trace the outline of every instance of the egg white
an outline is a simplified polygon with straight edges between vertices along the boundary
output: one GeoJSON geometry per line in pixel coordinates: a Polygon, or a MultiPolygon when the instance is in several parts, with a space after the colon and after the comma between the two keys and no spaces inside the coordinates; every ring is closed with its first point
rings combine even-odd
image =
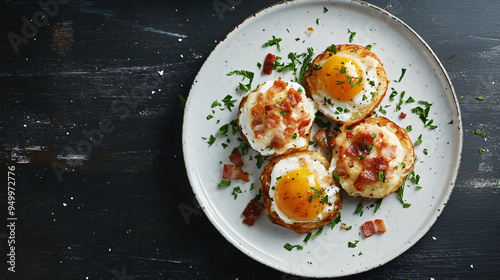
{"type": "Polygon", "coordinates": [[[279,161],[273,168],[271,175],[271,181],[269,191],[269,195],[272,200],[271,210],[276,212],[281,219],[287,224],[300,223],[307,223],[320,221],[324,218],[326,214],[330,213],[336,209],[334,203],[341,189],[333,184],[330,185],[324,178],[331,177],[331,172],[325,168],[325,166],[318,161],[313,159],[309,156],[299,155],[296,156],[289,156],[279,161]],[[302,163],[299,160],[301,157],[305,159],[305,164],[309,172],[313,173],[320,187],[324,190],[323,194],[328,196],[329,203],[325,207],[322,213],[319,213],[315,219],[310,221],[297,221],[289,218],[279,209],[275,202],[275,192],[274,188],[277,184],[278,178],[284,176],[291,171],[304,168],[302,163]]]}
{"type": "MultiPolygon", "coordinates": [[[[296,139],[292,139],[288,142],[280,149],[268,149],[274,134],[273,130],[266,129],[265,136],[261,138],[255,138],[254,133],[251,127],[251,124],[253,117],[251,110],[257,103],[257,97],[259,93],[266,93],[273,85],[275,81],[268,81],[260,85],[259,85],[257,89],[249,93],[246,102],[240,110],[240,114],[239,121],[242,133],[246,136],[251,147],[262,155],[265,156],[277,154],[281,154],[292,148],[302,147],[308,145],[308,139],[301,137],[297,137],[296,139]]],[[[285,90],[282,91],[276,96],[281,100],[286,97],[287,91],[291,88],[295,89],[297,92],[301,93],[302,99],[298,104],[302,106],[311,119],[311,121],[305,131],[309,131],[312,126],[316,111],[316,109],[311,99],[305,96],[305,89],[300,84],[293,82],[286,82],[287,86],[285,90]]],[[[284,125],[282,122],[278,125],[284,125]]],[[[291,115],[295,114],[293,111],[291,115]]]]}

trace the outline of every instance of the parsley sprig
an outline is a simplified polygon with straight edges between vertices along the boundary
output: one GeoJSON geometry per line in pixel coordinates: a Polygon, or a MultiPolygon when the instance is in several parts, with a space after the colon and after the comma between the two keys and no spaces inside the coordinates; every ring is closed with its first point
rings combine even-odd
{"type": "Polygon", "coordinates": [[[249,81],[248,84],[245,84],[241,82],[239,84],[239,89],[244,92],[247,92],[251,90],[251,85],[254,77],[254,73],[246,70],[235,70],[226,74],[227,76],[231,76],[235,74],[240,75],[244,76],[243,77],[242,82],[246,77],[249,81]]]}

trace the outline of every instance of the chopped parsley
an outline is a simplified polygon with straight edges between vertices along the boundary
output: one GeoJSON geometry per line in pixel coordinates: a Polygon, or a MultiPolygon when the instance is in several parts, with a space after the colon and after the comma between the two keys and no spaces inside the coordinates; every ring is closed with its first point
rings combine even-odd
{"type": "Polygon", "coordinates": [[[186,100],[182,95],[178,95],[179,100],[178,103],[179,107],[183,110],[185,109],[185,106],[186,100]]]}
{"type": "Polygon", "coordinates": [[[385,115],[387,112],[382,106],[383,105],[380,105],[379,110],[379,111],[385,115]]]}
{"type": "Polygon", "coordinates": [[[218,187],[227,187],[231,185],[231,180],[229,180],[223,179],[218,185],[218,187]]]}
{"type": "Polygon", "coordinates": [[[397,96],[398,92],[393,88],[391,88],[392,91],[389,97],[389,100],[393,101],[395,96],[397,96]]]}
{"type": "Polygon", "coordinates": [[[415,99],[414,98],[410,96],[405,102],[406,103],[411,103],[415,102],[415,99]]]}
{"type": "Polygon", "coordinates": [[[375,214],[379,209],[382,203],[383,199],[384,198],[382,198],[378,199],[375,203],[375,207],[374,212],[375,214]]]}
{"type": "Polygon", "coordinates": [[[484,149],[481,147],[478,148],[480,154],[483,154],[484,153],[484,149]]]}
{"type": "Polygon", "coordinates": [[[396,104],[396,111],[402,110],[401,109],[402,104],[403,106],[404,100],[403,100],[405,93],[405,91],[402,91],[400,95],[400,100],[398,104],[396,104]]]}
{"type": "Polygon", "coordinates": [[[424,105],[424,108],[423,108],[419,106],[412,109],[411,112],[417,114],[424,124],[424,127],[429,127],[432,129],[434,129],[438,127],[432,125],[433,121],[432,118],[430,121],[428,118],[430,109],[432,105],[433,104],[426,101],[421,100],[417,103],[424,105]]]}
{"type": "Polygon", "coordinates": [[[302,250],[303,248],[303,246],[299,245],[292,245],[288,243],[287,242],[284,246],[285,249],[289,251],[290,251],[295,248],[298,250],[302,250]]]}
{"type": "Polygon", "coordinates": [[[238,143],[240,143],[238,148],[239,148],[240,151],[242,155],[246,155],[248,153],[249,147],[249,145],[241,138],[239,136],[237,140],[240,142],[238,143]]]}
{"type": "Polygon", "coordinates": [[[216,99],[211,105],[211,108],[219,107],[223,105],[220,103],[219,103],[216,99]]]}
{"type": "MultiPolygon", "coordinates": [[[[210,136],[207,142],[208,142],[209,146],[213,145],[215,143],[216,139],[213,135],[210,135],[210,136]]],[[[206,137],[202,137],[203,140],[207,140],[207,138],[206,137]]]]}
{"type": "Polygon", "coordinates": [[[255,199],[257,200],[260,200],[262,197],[262,191],[259,187],[259,191],[257,195],[256,193],[255,199]]]}
{"type": "Polygon", "coordinates": [[[314,191],[314,194],[309,197],[308,200],[311,204],[312,199],[316,198],[321,197],[322,193],[321,191],[313,187],[310,187],[310,189],[314,191]]]}
{"type": "Polygon", "coordinates": [[[325,7],[323,7],[323,11],[324,13],[328,12],[328,9],[325,7]]]}
{"type": "Polygon", "coordinates": [[[307,54],[303,53],[304,58],[302,62],[302,65],[300,69],[299,76],[297,77],[296,75],[296,82],[298,82],[302,81],[311,63],[314,52],[312,47],[308,47],[310,48],[307,48],[307,54]]]}
{"type": "Polygon", "coordinates": [[[256,167],[260,169],[262,166],[264,161],[264,157],[261,155],[259,154],[254,157],[257,159],[256,167]]]}
{"type": "Polygon", "coordinates": [[[227,136],[225,137],[229,136],[227,134],[229,125],[228,124],[224,124],[226,125],[221,126],[218,131],[217,134],[223,136],[227,136]]]}
{"type": "Polygon", "coordinates": [[[322,233],[323,229],[323,227],[320,227],[312,237],[312,241],[313,240],[322,233]]]}
{"type": "Polygon", "coordinates": [[[403,182],[403,183],[398,189],[396,192],[397,195],[399,199],[403,205],[403,208],[408,208],[412,205],[404,200],[404,191],[405,183],[407,179],[406,178],[403,182]]]}
{"type": "Polygon", "coordinates": [[[230,123],[232,130],[232,135],[235,135],[239,128],[238,124],[238,120],[236,119],[235,119],[230,122],[230,123]]]}
{"type": "Polygon", "coordinates": [[[408,125],[405,130],[407,131],[405,132],[411,132],[412,130],[412,126],[410,125],[408,125]]]}
{"type": "Polygon", "coordinates": [[[282,38],[276,38],[273,34],[272,38],[273,37],[272,39],[267,41],[267,42],[263,44],[263,47],[267,46],[271,46],[276,45],[278,49],[278,51],[281,51],[280,43],[282,40],[282,38]]]}
{"type": "Polygon", "coordinates": [[[354,243],[350,241],[348,243],[348,248],[356,248],[358,243],[359,243],[359,240],[355,240],[354,243]]]}
{"type": "MultiPolygon", "coordinates": [[[[332,230],[335,226],[337,224],[341,222],[341,213],[339,212],[337,212],[337,216],[332,220],[331,224],[331,228],[332,230]]],[[[499,183],[500,185],[500,182],[499,183]]]]}
{"type": "Polygon", "coordinates": [[[238,100],[234,99],[232,99],[232,96],[230,95],[228,95],[222,99],[222,101],[226,106],[231,113],[231,107],[234,107],[234,103],[238,100]]]}
{"type": "Polygon", "coordinates": [[[480,100],[484,100],[484,95],[479,96],[475,97],[475,99],[480,100]]]}
{"type": "Polygon", "coordinates": [[[333,179],[334,179],[338,184],[340,180],[339,175],[337,172],[338,171],[333,171],[332,174],[333,179]]]}
{"type": "Polygon", "coordinates": [[[359,214],[361,217],[363,214],[363,203],[360,201],[357,205],[356,209],[354,213],[355,214],[359,214]]]}
{"type": "Polygon", "coordinates": [[[417,140],[414,144],[416,146],[421,144],[422,142],[422,134],[420,134],[417,140]]]}
{"type": "Polygon", "coordinates": [[[235,74],[244,76],[243,77],[242,81],[243,80],[246,78],[250,81],[249,82],[248,84],[239,83],[239,89],[242,91],[247,92],[251,90],[251,84],[253,80],[254,76],[254,73],[249,71],[243,70],[235,70],[226,74],[227,76],[231,76],[235,74]]]}
{"type": "Polygon", "coordinates": [[[234,188],[233,189],[232,194],[234,197],[234,199],[238,199],[237,198],[239,192],[241,194],[242,192],[239,186],[238,186],[234,188]]]}
{"type": "Polygon", "coordinates": [[[401,81],[403,78],[406,72],[406,69],[404,68],[401,69],[402,71],[401,75],[398,80],[394,80],[394,82],[398,83],[401,82],[401,81]]]}
{"type": "MultiPolygon", "coordinates": [[[[331,46],[327,48],[327,51],[332,52],[335,54],[337,53],[337,49],[335,45],[336,44],[332,44],[331,46]]],[[[345,67],[343,67],[340,69],[344,68],[345,70],[345,67]]]]}
{"type": "Polygon", "coordinates": [[[311,239],[312,234],[313,233],[309,232],[304,239],[303,242],[306,243],[311,239]]]}
{"type": "Polygon", "coordinates": [[[385,182],[386,176],[386,172],[384,171],[379,171],[378,173],[378,177],[380,181],[385,182]]]}
{"type": "Polygon", "coordinates": [[[356,35],[356,32],[352,32],[349,28],[348,30],[349,38],[349,43],[352,43],[353,40],[355,35],[356,35]]]}
{"type": "Polygon", "coordinates": [[[485,137],[485,133],[480,131],[476,129],[476,130],[473,131],[472,133],[473,133],[480,136],[484,138],[485,137]]]}

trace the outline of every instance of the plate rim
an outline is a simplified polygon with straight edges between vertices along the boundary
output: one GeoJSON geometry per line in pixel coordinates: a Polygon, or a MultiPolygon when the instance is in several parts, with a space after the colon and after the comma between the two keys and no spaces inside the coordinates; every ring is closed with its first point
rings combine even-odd
{"type": "MultiPolygon", "coordinates": [[[[277,265],[270,263],[242,246],[237,240],[225,231],[222,230],[219,222],[212,215],[206,214],[211,223],[224,238],[241,252],[262,264],[284,273],[292,275],[315,278],[326,277],[340,277],[358,274],[364,272],[380,267],[386,264],[400,256],[416,244],[432,227],[442,213],[450,198],[456,184],[457,179],[461,164],[463,148],[463,125],[459,103],[455,90],[449,75],[441,61],[429,45],[419,34],[403,21],[388,11],[373,4],[359,0],[285,0],[267,6],[248,16],[238,24],[233,27],[213,48],[210,53],[204,60],[192,82],[186,101],[186,109],[190,101],[189,97],[202,70],[213,53],[240,27],[264,12],[277,6],[285,5],[290,2],[303,3],[323,2],[326,3],[351,3],[355,5],[362,5],[387,18],[387,21],[394,21],[402,27],[412,36],[425,47],[426,52],[436,64],[443,75],[443,79],[449,88],[449,92],[445,95],[451,95],[456,110],[455,114],[458,122],[457,127],[459,134],[458,139],[455,139],[457,144],[457,155],[458,161],[455,165],[450,179],[451,185],[446,188],[444,195],[445,199],[439,201],[440,204],[431,217],[432,221],[430,224],[425,223],[426,228],[418,233],[415,238],[403,244],[394,256],[385,260],[383,262],[363,270],[357,270],[351,273],[339,275],[305,275],[290,271],[286,271],[277,265]]],[[[187,154],[185,130],[186,122],[186,111],[183,115],[182,134],[182,145],[184,162],[186,171],[191,188],[201,208],[205,213],[209,210],[206,206],[209,202],[203,199],[200,201],[198,193],[193,184],[194,180],[193,175],[188,169],[188,158],[187,154]]]]}

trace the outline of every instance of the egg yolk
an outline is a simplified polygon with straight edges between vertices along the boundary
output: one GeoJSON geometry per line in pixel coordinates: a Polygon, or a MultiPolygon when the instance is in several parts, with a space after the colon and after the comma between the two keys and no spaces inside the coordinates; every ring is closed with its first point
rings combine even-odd
{"type": "Polygon", "coordinates": [[[322,200],[323,194],[315,176],[306,169],[297,169],[289,172],[285,175],[278,179],[275,189],[274,199],[277,206],[280,211],[291,220],[300,221],[310,221],[315,219],[319,213],[323,212],[325,206],[322,200]]]}
{"type": "Polygon", "coordinates": [[[351,101],[363,88],[363,72],[359,66],[355,61],[345,57],[333,56],[327,59],[317,74],[323,86],[322,90],[323,90],[331,97],[340,101],[351,101]]]}

